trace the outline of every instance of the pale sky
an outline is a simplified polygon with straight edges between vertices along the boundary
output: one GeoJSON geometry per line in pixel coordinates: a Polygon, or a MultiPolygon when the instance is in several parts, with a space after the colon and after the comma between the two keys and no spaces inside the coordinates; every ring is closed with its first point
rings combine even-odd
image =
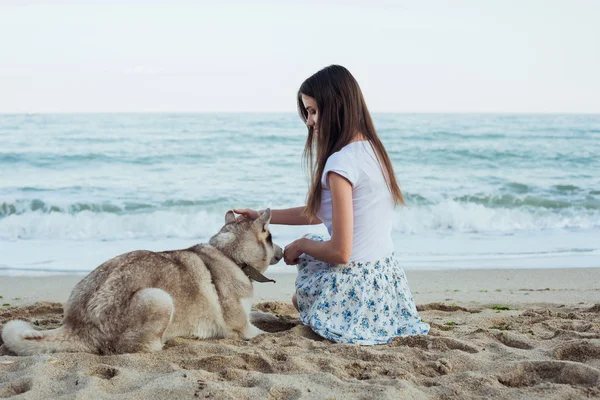
{"type": "Polygon", "coordinates": [[[0,0],[0,113],[31,112],[254,112],[261,111],[295,112],[295,94],[303,80],[321,68],[334,63],[346,66],[357,79],[372,112],[447,112],[600,113],[600,0],[508,0],[318,1],[314,0],[246,1],[56,1],[0,0]]]}

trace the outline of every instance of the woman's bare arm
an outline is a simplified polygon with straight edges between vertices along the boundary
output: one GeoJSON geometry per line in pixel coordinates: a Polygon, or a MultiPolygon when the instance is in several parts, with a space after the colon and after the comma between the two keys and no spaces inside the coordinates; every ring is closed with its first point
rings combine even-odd
{"type": "Polygon", "coordinates": [[[271,221],[272,224],[289,225],[314,225],[322,223],[316,216],[314,218],[310,219],[303,214],[305,207],[303,206],[291,208],[278,210],[272,210],[272,214],[271,221]]]}
{"type": "MultiPolygon", "coordinates": [[[[271,224],[288,225],[313,225],[323,223],[316,217],[310,219],[303,214],[304,206],[277,210],[271,210],[271,224]]],[[[265,210],[256,211],[249,209],[234,209],[235,212],[246,218],[255,219],[262,214],[265,210]]]]}
{"type": "Polygon", "coordinates": [[[335,173],[329,173],[328,179],[332,197],[332,221],[333,227],[331,240],[321,242],[317,242],[306,238],[298,239],[286,247],[284,254],[286,264],[296,264],[300,255],[305,253],[319,260],[332,264],[346,264],[351,257],[353,241],[353,210],[352,187],[351,183],[343,177],[335,173]]]}

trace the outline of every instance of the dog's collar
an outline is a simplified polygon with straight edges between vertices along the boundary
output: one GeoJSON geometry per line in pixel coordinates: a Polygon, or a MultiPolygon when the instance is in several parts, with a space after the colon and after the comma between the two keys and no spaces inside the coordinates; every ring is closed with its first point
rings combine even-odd
{"type": "Polygon", "coordinates": [[[266,277],[253,267],[247,264],[241,264],[240,266],[242,270],[248,277],[248,278],[257,282],[261,282],[262,283],[267,282],[271,282],[275,283],[276,281],[268,278],[266,277]]]}

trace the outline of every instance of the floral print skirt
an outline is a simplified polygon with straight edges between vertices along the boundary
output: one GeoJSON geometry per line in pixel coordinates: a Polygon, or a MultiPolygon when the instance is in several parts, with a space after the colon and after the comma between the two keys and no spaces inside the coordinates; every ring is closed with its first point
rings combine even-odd
{"type": "MultiPolygon", "coordinates": [[[[431,327],[421,320],[417,311],[403,270],[393,254],[388,257],[367,262],[350,262],[346,264],[334,265],[319,261],[308,255],[303,254],[298,265],[298,275],[296,279],[296,295],[302,323],[309,326],[319,335],[335,342],[366,345],[386,344],[396,336],[426,335],[431,327]]],[[[306,235],[309,239],[323,241],[322,236],[306,235]]]]}

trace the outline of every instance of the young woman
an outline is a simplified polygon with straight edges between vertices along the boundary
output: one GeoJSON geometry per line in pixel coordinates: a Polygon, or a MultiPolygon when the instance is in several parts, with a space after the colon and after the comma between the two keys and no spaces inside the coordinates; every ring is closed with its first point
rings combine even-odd
{"type": "MultiPolygon", "coordinates": [[[[290,265],[297,264],[296,293],[292,300],[300,313],[301,321],[320,335],[335,342],[368,345],[387,343],[397,336],[427,334],[430,325],[420,320],[402,268],[393,254],[393,242],[391,236],[394,206],[405,204],[389,157],[376,132],[358,83],[346,68],[334,64],[321,70],[306,80],[300,87],[297,98],[299,114],[309,129],[304,151],[305,161],[310,169],[311,181],[305,206],[272,211],[271,224],[298,225],[324,223],[330,235],[329,240],[314,236],[306,236],[289,244],[284,250],[284,261],[290,265]]],[[[248,209],[233,210],[241,215],[237,218],[256,218],[263,212],[248,209]]]]}

